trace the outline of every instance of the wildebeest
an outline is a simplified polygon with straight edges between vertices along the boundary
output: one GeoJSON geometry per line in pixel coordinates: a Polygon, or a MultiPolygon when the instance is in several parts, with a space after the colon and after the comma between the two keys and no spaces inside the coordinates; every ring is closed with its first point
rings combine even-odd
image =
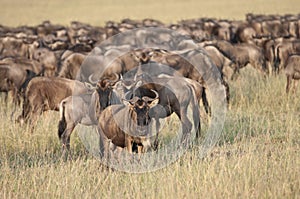
{"type": "Polygon", "coordinates": [[[188,136],[191,131],[194,123],[195,132],[196,131],[199,137],[200,122],[199,111],[198,107],[199,101],[202,96],[203,90],[203,86],[196,81],[180,76],[171,76],[166,74],[162,74],[157,76],[155,75],[151,77],[151,73],[147,73],[147,69],[155,71],[168,71],[161,68],[167,67],[162,65],[153,63],[140,66],[133,79],[130,84],[130,78],[128,79],[121,80],[123,89],[123,93],[131,92],[132,96],[140,96],[149,95],[150,90],[155,90],[158,92],[159,98],[158,106],[154,107],[151,112],[152,117],[156,120],[156,138],[154,142],[154,148],[157,148],[158,144],[158,137],[160,128],[160,124],[159,119],[168,117],[174,112],[178,117],[180,121],[182,126],[183,140],[188,136]],[[188,106],[192,106],[193,120],[193,125],[187,115],[188,106]]]}
{"type": "MultiPolygon", "coordinates": [[[[206,83],[204,79],[204,78],[200,72],[197,67],[192,64],[184,57],[188,55],[186,55],[178,53],[178,54],[174,52],[170,52],[160,49],[150,49],[149,51],[150,61],[151,61],[162,64],[171,68],[170,72],[174,74],[166,73],[169,75],[177,75],[191,79],[198,82],[198,83],[202,85],[204,89],[202,93],[202,98],[206,112],[209,114],[210,112],[210,108],[208,102],[206,98],[206,83]]],[[[201,62],[205,62],[199,67],[203,67],[200,70],[207,75],[213,71],[206,72],[211,65],[213,63],[207,63],[207,60],[204,60],[209,56],[205,53],[200,53],[201,57],[202,58],[197,61],[201,62]]],[[[227,84],[226,85],[224,81],[222,83],[225,88],[228,87],[226,90],[229,91],[229,88],[227,84]]],[[[229,101],[229,93],[230,92],[226,93],[227,101],[228,103],[229,101]]],[[[186,52],[189,53],[194,53],[194,52],[193,48],[192,50],[186,52]]],[[[155,71],[157,70],[152,70],[155,71]]],[[[222,79],[222,74],[221,77],[222,79]]]]}
{"type": "Polygon", "coordinates": [[[58,127],[58,136],[62,143],[64,152],[70,148],[70,137],[73,131],[77,124],[81,124],[86,126],[97,125],[97,117],[98,119],[100,109],[99,104],[99,96],[96,90],[93,93],[77,95],[73,95],[66,98],[62,100],[59,107],[60,115],[60,119],[58,127]]]}
{"type": "Polygon", "coordinates": [[[253,44],[237,44],[233,45],[229,42],[225,41],[216,41],[211,44],[209,44],[214,46],[222,53],[234,63],[234,74],[235,74],[242,68],[249,64],[260,71],[265,75],[268,71],[267,71],[265,59],[263,54],[262,49],[253,44]]]}
{"type": "Polygon", "coordinates": [[[97,119],[103,110],[110,105],[114,104],[121,103],[120,101],[115,101],[118,99],[113,90],[113,85],[118,81],[118,77],[119,76],[115,75],[114,79],[105,78],[99,81],[95,87],[90,86],[91,89],[96,90],[92,93],[77,95],[73,95],[66,98],[62,100],[59,107],[60,115],[60,119],[58,127],[58,135],[62,143],[64,148],[69,149],[70,145],[70,137],[73,131],[77,124],[80,124],[88,126],[93,125],[97,125],[97,119]]]}
{"type": "MultiPolygon", "coordinates": [[[[93,54],[88,56],[83,63],[82,67],[80,70],[80,75],[86,76],[80,79],[83,80],[90,81],[91,83],[95,82],[103,77],[112,76],[115,74],[123,74],[132,69],[138,66],[141,62],[140,58],[140,54],[143,53],[141,49],[134,50],[130,50],[130,46],[125,45],[120,47],[116,47],[112,46],[105,51],[100,53],[100,55],[96,54],[95,57],[93,54]],[[90,78],[91,73],[92,77],[90,78]],[[84,74],[89,73],[90,74],[84,74]]],[[[147,59],[147,57],[144,58],[147,59]]]]}
{"type": "Polygon", "coordinates": [[[154,91],[156,97],[152,98],[147,96],[139,97],[136,96],[130,99],[123,99],[123,104],[116,105],[112,105],[103,110],[99,118],[99,126],[101,131],[105,134],[107,138],[111,140],[114,145],[124,148],[126,147],[129,153],[132,153],[132,146],[133,142],[141,146],[142,147],[138,147],[140,151],[138,152],[146,152],[151,146],[150,140],[148,140],[152,137],[151,130],[151,119],[149,114],[152,108],[156,106],[158,102],[158,93],[154,91]]]}
{"type": "Polygon", "coordinates": [[[277,72],[285,68],[286,63],[289,56],[295,54],[299,54],[300,52],[300,40],[288,39],[290,40],[282,40],[282,42],[276,45],[275,50],[275,68],[277,72]]]}
{"type": "Polygon", "coordinates": [[[292,81],[293,79],[294,81],[294,93],[296,92],[297,82],[296,80],[300,80],[300,55],[292,55],[288,57],[286,65],[284,70],[287,77],[286,93],[288,94],[289,93],[292,81]]]}
{"type": "Polygon", "coordinates": [[[0,60],[0,63],[4,63],[9,65],[13,65],[19,68],[23,68],[22,69],[31,71],[38,75],[42,75],[40,74],[44,71],[43,70],[42,64],[35,60],[30,59],[21,57],[7,57],[0,60]]]}
{"type": "Polygon", "coordinates": [[[82,63],[86,56],[86,55],[79,53],[72,53],[72,54],[68,56],[62,61],[62,65],[60,71],[58,75],[58,77],[61,77],[71,79],[76,79],[77,75],[82,63]]]}
{"type": "Polygon", "coordinates": [[[47,48],[39,48],[35,50],[33,55],[33,59],[36,60],[42,64],[44,70],[43,73],[44,76],[51,77],[55,76],[57,72],[57,60],[55,56],[55,53],[47,48]]]}
{"type": "Polygon", "coordinates": [[[42,114],[42,112],[49,110],[54,110],[58,111],[60,102],[65,98],[72,95],[81,94],[89,92],[89,87],[85,84],[79,81],[62,78],[54,77],[34,77],[29,83],[26,89],[25,94],[22,113],[19,117],[17,121],[28,123],[33,127],[37,119],[38,115],[42,114]]]}
{"type": "Polygon", "coordinates": [[[224,77],[224,78],[228,80],[230,76],[227,71],[230,64],[231,64],[231,60],[224,56],[216,47],[207,45],[209,46],[204,46],[204,50],[205,49],[207,53],[210,58],[218,68],[221,74],[222,78],[224,77]]]}
{"type": "Polygon", "coordinates": [[[16,64],[12,64],[0,63],[0,92],[6,92],[12,91],[13,95],[13,100],[16,104],[20,104],[20,100],[22,91],[26,88],[27,85],[30,80],[31,79],[36,76],[36,74],[30,70],[27,70],[21,67],[16,64]]]}
{"type": "Polygon", "coordinates": [[[23,39],[15,37],[16,36],[7,36],[0,38],[0,44],[1,42],[0,49],[0,57],[24,57],[28,58],[30,55],[28,54],[29,50],[28,51],[29,46],[28,45],[24,43],[23,39]]]}
{"type": "Polygon", "coordinates": [[[256,36],[256,31],[248,24],[241,24],[237,29],[236,34],[235,32],[235,37],[233,38],[233,42],[238,43],[250,43],[254,44],[254,39],[256,36]]]}

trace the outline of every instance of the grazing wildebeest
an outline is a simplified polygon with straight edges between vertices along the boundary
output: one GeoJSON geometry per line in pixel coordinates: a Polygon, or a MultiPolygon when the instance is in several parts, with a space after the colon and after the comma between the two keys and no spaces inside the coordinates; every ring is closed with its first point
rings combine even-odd
{"type": "Polygon", "coordinates": [[[234,74],[235,74],[242,68],[249,64],[260,71],[265,75],[268,71],[267,71],[265,59],[263,54],[262,49],[253,44],[247,44],[245,43],[232,45],[232,44],[226,41],[217,41],[208,45],[212,45],[216,47],[223,55],[229,59],[235,64],[234,69],[234,74]]]}
{"type": "MultiPolygon", "coordinates": [[[[148,57],[144,56],[141,58],[144,53],[142,49],[132,50],[128,49],[128,46],[124,46],[124,50],[122,45],[122,47],[121,47],[111,48],[104,53],[102,60],[99,57],[98,59],[92,56],[88,56],[86,60],[84,61],[83,66],[81,69],[82,74],[86,72],[90,67],[91,69],[90,65],[92,64],[95,65],[95,63],[101,64],[104,67],[100,69],[94,69],[95,71],[92,77],[90,78],[86,79],[92,83],[103,77],[112,76],[115,74],[123,74],[132,69],[138,66],[141,62],[142,61],[147,61],[148,57]],[[87,65],[87,70],[86,69],[85,71],[86,67],[87,65]],[[88,63],[92,63],[90,64],[86,64],[88,63]]],[[[89,76],[90,77],[90,73],[89,76]]]]}
{"type": "MultiPolygon", "coordinates": [[[[24,70],[26,69],[22,68],[15,64],[12,64],[0,63],[0,92],[6,92],[6,94],[10,91],[12,91],[13,97],[13,102],[16,104],[20,104],[20,98],[22,94],[22,92],[26,87],[28,83],[32,78],[36,76],[37,75],[33,72],[29,70],[24,70]]],[[[7,100],[7,94],[6,96],[6,102],[7,100]]]]}
{"type": "MultiPolygon", "coordinates": [[[[174,73],[169,75],[179,74],[179,76],[182,76],[196,81],[202,85],[204,89],[202,93],[202,98],[204,105],[204,106],[206,113],[210,114],[210,108],[208,102],[206,98],[206,84],[202,76],[196,67],[192,65],[189,61],[184,58],[184,55],[178,54],[173,52],[169,52],[161,49],[150,49],[148,54],[150,57],[150,61],[151,61],[162,64],[168,66],[173,69],[171,70],[174,73]]],[[[225,81],[221,82],[225,88],[227,87],[226,91],[229,91],[229,88],[225,81]]],[[[201,54],[203,55],[201,59],[205,59],[205,57],[209,58],[207,54],[201,54]]],[[[201,67],[205,68],[210,66],[206,65],[204,65],[209,63],[205,63],[205,64],[201,65],[201,67]]],[[[229,93],[226,93],[227,101],[229,104],[229,93]]],[[[193,53],[193,50],[191,50],[190,53],[193,53]]]]}
{"type": "Polygon", "coordinates": [[[0,63],[4,63],[9,65],[13,65],[19,68],[23,68],[22,69],[31,71],[38,75],[42,73],[43,69],[42,64],[35,60],[30,59],[26,58],[18,57],[7,57],[1,60],[0,59],[0,63]]]}
{"type": "Polygon", "coordinates": [[[256,32],[253,27],[252,27],[248,24],[241,24],[237,29],[236,34],[235,32],[235,37],[233,38],[233,42],[238,43],[250,43],[254,44],[254,39],[256,36],[256,32]]]}
{"type": "Polygon", "coordinates": [[[78,53],[74,53],[68,56],[62,61],[62,65],[60,71],[58,75],[58,77],[68,78],[69,79],[76,79],[77,75],[78,72],[80,68],[82,63],[86,56],[84,54],[78,53]]]}
{"type": "Polygon", "coordinates": [[[221,74],[222,78],[226,79],[228,80],[230,76],[226,70],[229,66],[231,64],[231,60],[224,56],[216,47],[212,46],[204,46],[204,48],[206,51],[208,55],[213,62],[218,68],[221,74]]]}
{"type": "Polygon", "coordinates": [[[50,110],[54,110],[58,111],[60,102],[65,98],[72,95],[81,94],[86,93],[90,91],[89,87],[85,84],[79,81],[62,78],[54,77],[34,77],[29,83],[26,89],[25,94],[22,113],[19,117],[18,121],[27,123],[31,125],[32,129],[37,119],[38,115],[40,115],[45,111],[50,110]]]}
{"type": "Polygon", "coordinates": [[[275,68],[277,73],[281,70],[283,70],[286,64],[287,60],[289,56],[295,54],[299,54],[300,52],[300,40],[288,39],[290,40],[284,40],[275,46],[275,68]]]}
{"type": "Polygon", "coordinates": [[[294,81],[294,93],[296,92],[297,82],[296,80],[300,80],[300,55],[292,55],[288,57],[285,68],[285,73],[287,77],[286,93],[288,94],[289,93],[292,81],[293,79],[294,81]]]}
{"type": "Polygon", "coordinates": [[[42,64],[44,71],[43,70],[43,75],[47,77],[52,77],[56,75],[57,71],[57,60],[54,52],[50,50],[47,48],[39,48],[35,50],[33,55],[33,59],[36,60],[42,64]]]}
{"type": "Polygon", "coordinates": [[[14,36],[7,36],[0,38],[0,43],[2,44],[0,48],[0,57],[29,57],[29,53],[28,55],[29,49],[29,45],[24,43],[23,40],[14,36]]]}

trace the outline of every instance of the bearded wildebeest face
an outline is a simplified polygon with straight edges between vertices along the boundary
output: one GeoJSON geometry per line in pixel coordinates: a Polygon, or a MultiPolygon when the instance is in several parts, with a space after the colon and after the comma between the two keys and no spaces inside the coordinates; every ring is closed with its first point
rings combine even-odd
{"type": "MultiPolygon", "coordinates": [[[[150,119],[149,113],[150,109],[157,105],[159,100],[159,96],[157,92],[155,90],[151,90],[151,92],[155,94],[155,97],[153,98],[146,96],[141,97],[135,96],[132,98],[128,100],[126,99],[124,99],[124,101],[130,103],[128,104],[131,111],[131,115],[132,119],[136,121],[138,126],[145,126],[149,125],[150,121],[151,117],[150,119]]],[[[133,95],[130,92],[125,95],[125,97],[133,95]]]]}
{"type": "Polygon", "coordinates": [[[149,106],[147,106],[146,102],[141,99],[138,99],[136,103],[132,104],[132,107],[137,116],[137,125],[140,126],[145,126],[149,124],[150,117],[149,116],[149,106]]]}

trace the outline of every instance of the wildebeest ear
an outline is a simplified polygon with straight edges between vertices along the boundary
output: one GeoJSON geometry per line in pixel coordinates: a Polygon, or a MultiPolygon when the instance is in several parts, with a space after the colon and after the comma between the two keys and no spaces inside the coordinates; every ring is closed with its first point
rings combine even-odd
{"type": "Polygon", "coordinates": [[[125,95],[125,98],[122,99],[124,105],[129,106],[132,108],[138,100],[139,98],[136,96],[135,96],[131,99],[125,99],[127,98],[127,94],[129,93],[128,91],[125,95]]]}
{"type": "Polygon", "coordinates": [[[155,99],[149,104],[150,109],[151,108],[157,105],[159,101],[159,98],[155,99]]]}
{"type": "Polygon", "coordinates": [[[123,98],[122,99],[122,103],[126,106],[134,107],[133,106],[133,104],[123,98]]]}
{"type": "Polygon", "coordinates": [[[139,82],[138,80],[135,86],[137,88],[141,87],[143,83],[140,79],[139,82]]]}

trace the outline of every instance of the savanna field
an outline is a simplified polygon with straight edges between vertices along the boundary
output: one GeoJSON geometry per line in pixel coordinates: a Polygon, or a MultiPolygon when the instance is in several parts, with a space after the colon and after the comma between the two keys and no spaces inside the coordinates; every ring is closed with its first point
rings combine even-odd
{"type": "MultiPolygon", "coordinates": [[[[249,65],[241,70],[237,79],[228,81],[231,95],[230,107],[227,111],[224,127],[220,140],[206,158],[200,159],[197,145],[187,151],[179,160],[167,167],[156,171],[141,174],[125,173],[106,168],[97,159],[87,152],[76,132],[72,133],[71,144],[72,159],[68,160],[61,159],[61,144],[57,135],[57,129],[59,113],[52,111],[45,112],[39,119],[34,132],[30,133],[26,127],[12,122],[22,111],[19,106],[11,119],[11,114],[14,108],[10,97],[8,105],[4,101],[4,95],[0,95],[0,198],[157,198],[300,198],[300,90],[299,85],[295,93],[285,94],[286,78],[283,72],[265,78],[249,65]]],[[[250,12],[260,14],[299,14],[300,2],[290,1],[240,1],[236,0],[222,1],[197,1],[193,0],[183,1],[117,1],[83,1],[61,2],[56,0],[51,2],[35,1],[28,2],[22,1],[12,1],[3,0],[0,4],[0,24],[14,27],[21,25],[35,25],[40,23],[44,20],[49,20],[55,24],[68,25],[73,19],[94,25],[102,25],[108,20],[117,21],[126,18],[138,19],[151,18],[160,20],[166,23],[175,23],[180,20],[203,17],[211,17],[221,19],[245,20],[245,14],[250,12]]],[[[203,118],[203,132],[207,123],[207,118],[203,118]]],[[[164,132],[166,136],[173,132],[164,132]]]]}

